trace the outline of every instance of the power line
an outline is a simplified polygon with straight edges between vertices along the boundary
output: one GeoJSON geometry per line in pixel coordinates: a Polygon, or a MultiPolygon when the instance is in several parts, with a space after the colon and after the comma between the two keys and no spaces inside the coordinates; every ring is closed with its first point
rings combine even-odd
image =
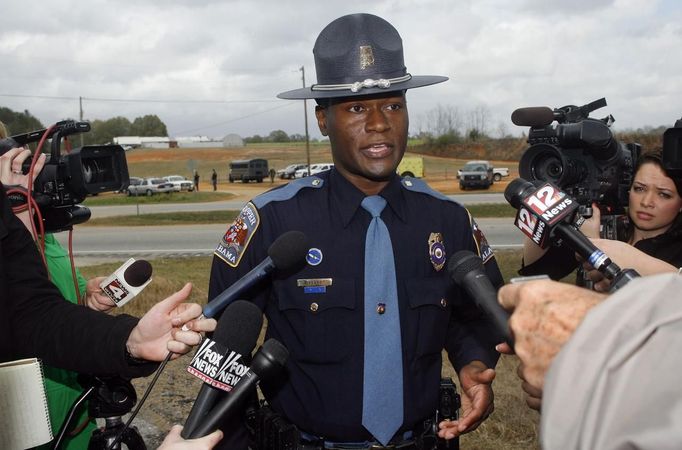
{"type": "Polygon", "coordinates": [[[242,116],[218,123],[212,124],[197,128],[185,130],[180,131],[175,133],[175,135],[181,135],[193,133],[202,130],[220,126],[224,125],[258,115],[263,114],[286,107],[292,106],[296,104],[295,102],[287,102],[283,104],[276,107],[254,113],[248,115],[242,116]]]}
{"type": "MultiPolygon", "coordinates": [[[[245,103],[270,103],[281,102],[281,100],[274,99],[270,100],[205,100],[171,99],[156,99],[112,98],[90,97],[82,97],[83,100],[98,102],[142,103],[173,103],[222,104],[245,103]]],[[[51,96],[28,95],[18,94],[0,94],[0,97],[29,98],[39,99],[60,100],[79,100],[79,97],[51,96]]]]}

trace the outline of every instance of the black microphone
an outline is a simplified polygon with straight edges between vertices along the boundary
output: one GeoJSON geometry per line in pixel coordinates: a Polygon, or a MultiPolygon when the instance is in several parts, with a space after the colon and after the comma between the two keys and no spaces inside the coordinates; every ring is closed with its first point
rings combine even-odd
{"type": "Polygon", "coordinates": [[[145,260],[137,260],[130,258],[112,274],[100,283],[100,287],[104,293],[115,303],[117,307],[123,306],[138,294],[151,282],[152,268],[151,264],[145,260]]]}
{"type": "Polygon", "coordinates": [[[277,238],[268,249],[268,256],[263,261],[221,293],[210,301],[203,309],[203,316],[209,318],[213,317],[227,305],[270,273],[276,269],[281,271],[293,269],[300,264],[304,263],[309,246],[307,236],[301,231],[288,231],[277,238]]]}
{"type": "Polygon", "coordinates": [[[475,302],[491,319],[496,331],[513,349],[514,343],[508,324],[509,314],[497,301],[497,292],[484,269],[482,259],[474,253],[468,250],[460,250],[450,257],[447,269],[449,274],[458,286],[462,287],[475,302]]]}
{"type": "Polygon", "coordinates": [[[511,182],[504,191],[505,198],[518,212],[514,224],[535,243],[545,249],[550,241],[554,245],[558,245],[560,241],[567,245],[606,277],[614,281],[610,291],[614,291],[639,275],[634,269],[623,270],[573,225],[575,213],[578,207],[578,202],[552,184],[547,182],[538,189],[534,184],[519,178],[511,182]]]}
{"type": "Polygon", "coordinates": [[[236,413],[253,392],[260,380],[271,377],[283,369],[289,355],[288,351],[277,339],[268,339],[254,356],[250,368],[237,383],[232,391],[211,410],[202,422],[192,432],[189,438],[197,438],[205,436],[216,430],[221,422],[228,417],[236,413]]]}
{"type": "Polygon", "coordinates": [[[557,117],[553,110],[548,107],[526,107],[517,109],[511,114],[511,119],[514,124],[520,126],[545,126],[551,124],[557,117]]]}
{"type": "MultiPolygon", "coordinates": [[[[227,358],[235,362],[244,356],[247,360],[243,364],[248,364],[252,352],[256,344],[263,322],[261,310],[254,304],[243,300],[236,300],[228,306],[222,315],[211,338],[204,341],[196,352],[188,371],[194,373],[191,369],[198,370],[193,366],[198,366],[205,369],[207,357],[203,357],[211,347],[211,341],[215,343],[216,349],[227,362],[227,358]]],[[[202,386],[184,425],[181,436],[188,439],[190,433],[211,409],[219,397],[223,396],[225,390],[219,387],[215,387],[209,382],[205,382],[202,386]]],[[[209,377],[210,382],[213,378],[209,377]]]]}

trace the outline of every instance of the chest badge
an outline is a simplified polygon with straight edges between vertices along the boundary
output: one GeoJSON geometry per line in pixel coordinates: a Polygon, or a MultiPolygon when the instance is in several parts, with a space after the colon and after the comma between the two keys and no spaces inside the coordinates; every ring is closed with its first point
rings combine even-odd
{"type": "Polygon", "coordinates": [[[445,249],[441,233],[437,233],[431,232],[428,240],[429,248],[429,257],[431,262],[433,266],[436,271],[440,271],[444,266],[446,258],[445,249]]]}
{"type": "Polygon", "coordinates": [[[312,266],[316,266],[320,264],[321,263],[323,259],[323,255],[321,250],[317,248],[310,248],[307,253],[306,258],[307,263],[312,266]]]}

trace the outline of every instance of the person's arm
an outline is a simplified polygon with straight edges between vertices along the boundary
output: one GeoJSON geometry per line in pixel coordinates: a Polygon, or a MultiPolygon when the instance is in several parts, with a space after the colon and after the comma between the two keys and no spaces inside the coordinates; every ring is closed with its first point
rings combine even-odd
{"type": "Polygon", "coordinates": [[[605,296],[573,285],[545,280],[515,284],[509,284],[502,287],[498,294],[499,303],[506,309],[512,312],[509,322],[515,341],[514,350],[521,362],[518,372],[520,376],[537,396],[541,395],[545,375],[555,356],[570,337],[588,312],[605,298],[605,296]]]}
{"type": "MultiPolygon", "coordinates": [[[[645,253],[631,245],[625,242],[607,239],[591,239],[595,246],[604,252],[614,262],[622,269],[628,268],[636,270],[641,276],[645,276],[663,273],[677,272],[679,268],[645,253]]],[[[588,263],[583,263],[589,278],[595,282],[595,290],[605,292],[609,290],[611,282],[595,269],[588,263]]]]}

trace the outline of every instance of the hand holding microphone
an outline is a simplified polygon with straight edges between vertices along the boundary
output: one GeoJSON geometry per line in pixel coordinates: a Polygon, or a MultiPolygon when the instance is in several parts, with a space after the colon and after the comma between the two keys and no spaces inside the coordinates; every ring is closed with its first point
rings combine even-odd
{"type": "Polygon", "coordinates": [[[581,232],[573,224],[576,211],[579,205],[576,201],[550,183],[545,183],[538,187],[520,177],[510,182],[505,191],[505,198],[518,212],[514,224],[539,247],[544,248],[551,244],[556,245],[564,243],[608,278],[613,281],[611,292],[616,290],[640,274],[632,269],[623,270],[598,248],[581,232]]]}

